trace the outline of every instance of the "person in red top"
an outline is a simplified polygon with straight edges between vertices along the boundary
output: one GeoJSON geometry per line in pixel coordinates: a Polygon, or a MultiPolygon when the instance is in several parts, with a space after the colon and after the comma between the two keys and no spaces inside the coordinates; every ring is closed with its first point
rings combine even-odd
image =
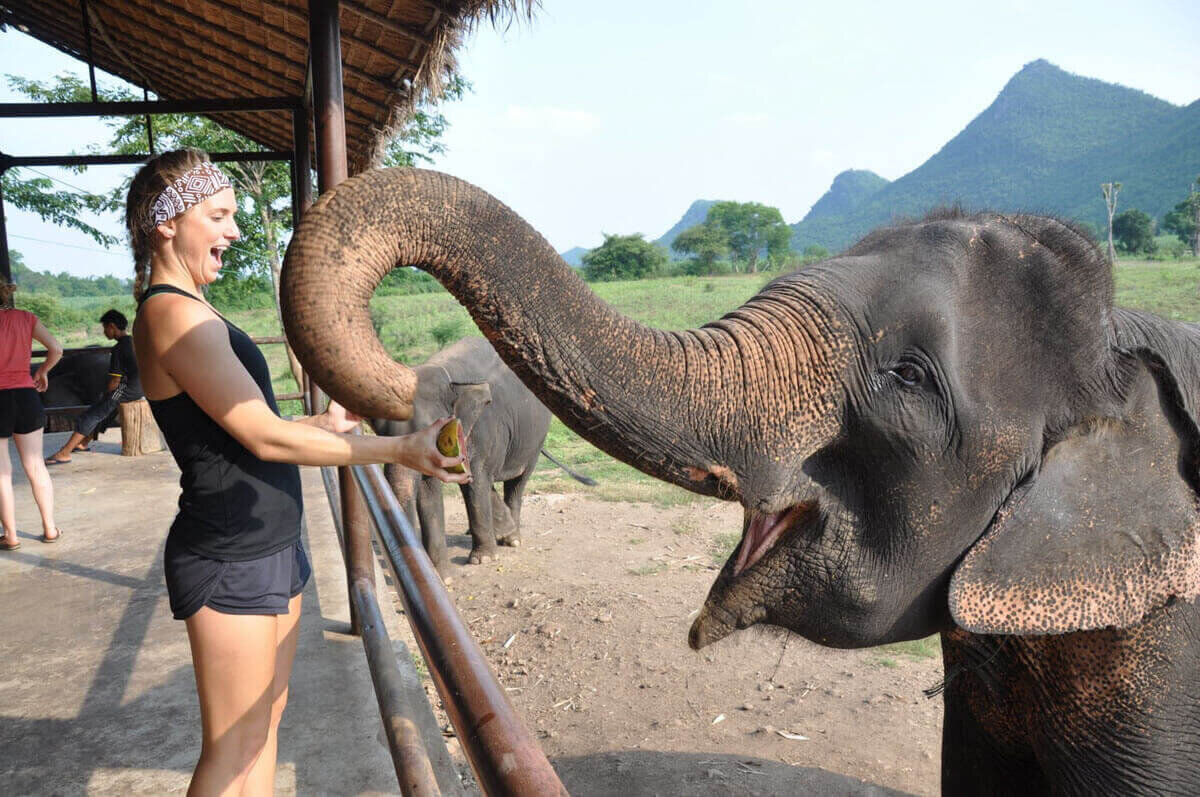
{"type": "Polygon", "coordinates": [[[20,546],[15,522],[15,506],[8,438],[13,437],[42,519],[43,533],[41,540],[48,543],[56,542],[61,535],[53,516],[53,487],[43,459],[43,436],[44,414],[38,393],[47,390],[47,374],[57,364],[63,353],[61,345],[33,313],[13,308],[12,295],[16,288],[14,284],[0,282],[0,522],[3,526],[3,536],[0,540],[0,551],[12,551],[20,546]],[[34,339],[45,347],[47,354],[41,366],[31,375],[31,344],[34,339]]]}

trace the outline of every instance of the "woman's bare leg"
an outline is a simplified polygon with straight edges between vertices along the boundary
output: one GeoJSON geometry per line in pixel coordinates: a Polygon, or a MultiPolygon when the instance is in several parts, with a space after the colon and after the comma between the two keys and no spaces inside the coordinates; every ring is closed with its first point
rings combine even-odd
{"type": "Polygon", "coordinates": [[[30,483],[35,501],[40,511],[44,536],[48,539],[55,539],[58,534],[54,517],[54,493],[52,481],[43,459],[43,429],[39,429],[26,434],[17,434],[13,436],[22,464],[30,483]]]}
{"type": "Polygon", "coordinates": [[[15,500],[12,481],[12,466],[8,448],[9,438],[0,438],[0,523],[3,527],[3,541],[10,546],[15,545],[18,541],[15,517],[15,500]]]}
{"type": "Polygon", "coordinates": [[[242,794],[248,796],[273,794],[276,764],[278,728],[288,697],[288,684],[297,646],[298,632],[302,596],[298,595],[289,601],[289,614],[277,616],[277,643],[273,684],[274,698],[271,709],[271,719],[267,743],[245,782],[242,794]]]}
{"type": "Polygon", "coordinates": [[[278,641],[278,618],[273,615],[242,615],[222,614],[204,606],[186,621],[198,691],[202,723],[202,749],[188,792],[189,796],[242,794],[248,776],[267,745],[270,734],[278,641]]]}

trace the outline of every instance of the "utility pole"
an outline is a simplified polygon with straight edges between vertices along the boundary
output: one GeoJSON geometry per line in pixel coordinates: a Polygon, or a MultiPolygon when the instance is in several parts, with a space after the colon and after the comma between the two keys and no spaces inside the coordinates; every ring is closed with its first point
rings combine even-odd
{"type": "Polygon", "coordinates": [[[1111,182],[1101,184],[1102,191],[1105,199],[1108,215],[1108,256],[1111,263],[1115,263],[1115,251],[1113,243],[1113,236],[1112,229],[1114,216],[1117,203],[1117,196],[1122,186],[1121,182],[1111,182]]]}

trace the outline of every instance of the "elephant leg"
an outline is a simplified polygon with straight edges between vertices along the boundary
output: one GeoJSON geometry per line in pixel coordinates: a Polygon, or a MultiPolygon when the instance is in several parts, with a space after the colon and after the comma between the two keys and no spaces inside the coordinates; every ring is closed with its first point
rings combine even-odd
{"type": "Polygon", "coordinates": [[[491,497],[493,490],[490,482],[484,474],[472,472],[472,484],[460,485],[467,513],[469,525],[469,532],[472,538],[472,549],[468,559],[469,564],[483,564],[499,558],[493,524],[493,518],[491,497]]]}
{"type": "Polygon", "coordinates": [[[422,543],[432,563],[442,577],[445,583],[450,583],[449,569],[450,565],[445,537],[444,504],[441,483],[433,478],[420,478],[415,499],[417,518],[421,529],[422,543]]]}
{"type": "Polygon", "coordinates": [[[533,463],[527,469],[518,476],[504,482],[504,502],[512,524],[512,530],[497,541],[501,544],[514,547],[519,547],[521,543],[520,530],[520,516],[524,492],[534,470],[533,463]]]}
{"type": "Polygon", "coordinates": [[[494,534],[498,545],[510,545],[509,540],[515,535],[519,535],[516,525],[511,516],[508,508],[498,492],[493,485],[491,499],[494,534]]]}

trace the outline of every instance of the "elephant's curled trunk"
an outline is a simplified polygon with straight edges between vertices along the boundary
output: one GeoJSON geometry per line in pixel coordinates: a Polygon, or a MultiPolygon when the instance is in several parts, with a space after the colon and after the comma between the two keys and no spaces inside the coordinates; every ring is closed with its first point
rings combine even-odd
{"type": "Polygon", "coordinates": [[[378,284],[393,267],[414,266],[431,273],[464,305],[503,359],[555,414],[582,436],[609,453],[651,475],[709,495],[721,490],[719,479],[704,475],[725,472],[740,448],[753,444],[744,430],[762,427],[788,406],[770,400],[771,391],[787,385],[752,379],[752,371],[782,357],[786,366],[813,354],[812,338],[785,337],[783,346],[762,338],[764,330],[788,326],[775,302],[754,300],[718,324],[682,333],[651,329],[622,316],[597,297],[536,231],[500,202],[476,187],[443,174],[415,169],[387,169],[352,177],[321,197],[303,219],[288,249],[282,274],[281,299],[286,332],[301,361],[321,387],[350,410],[370,418],[409,418],[416,381],[413,371],[389,358],[372,327],[368,304],[378,284]]]}

